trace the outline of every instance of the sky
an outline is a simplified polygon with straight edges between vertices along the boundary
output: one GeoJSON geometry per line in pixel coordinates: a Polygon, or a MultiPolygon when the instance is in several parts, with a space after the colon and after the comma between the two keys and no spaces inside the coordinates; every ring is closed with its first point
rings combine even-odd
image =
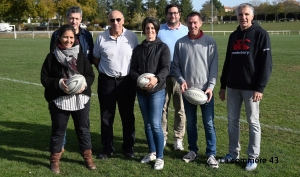
{"type": "MultiPolygon", "coordinates": [[[[193,6],[194,6],[194,10],[199,11],[202,7],[203,3],[207,1],[208,0],[192,0],[193,6]]],[[[236,1],[232,0],[219,0],[221,3],[222,4],[225,6],[233,7],[234,6],[238,5],[240,4],[236,1]]]]}

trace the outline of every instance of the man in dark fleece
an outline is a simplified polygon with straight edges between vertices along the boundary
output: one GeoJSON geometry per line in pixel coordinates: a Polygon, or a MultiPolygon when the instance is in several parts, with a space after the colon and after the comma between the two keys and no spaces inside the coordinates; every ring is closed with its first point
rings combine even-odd
{"type": "Polygon", "coordinates": [[[241,148],[239,143],[240,121],[240,116],[242,103],[244,102],[249,128],[249,140],[247,153],[248,157],[246,167],[247,171],[255,170],[257,166],[256,160],[259,156],[260,152],[261,134],[261,130],[259,118],[259,104],[263,96],[263,92],[269,80],[272,69],[272,59],[270,41],[268,33],[257,24],[252,22],[254,15],[254,9],[252,5],[247,3],[243,3],[238,6],[236,10],[236,14],[239,24],[236,30],[230,35],[228,43],[226,56],[220,81],[221,83],[221,88],[219,94],[221,101],[225,100],[226,87],[227,89],[227,99],[228,121],[229,147],[228,155],[218,160],[224,163],[235,162],[239,157],[239,152],[241,148]]]}

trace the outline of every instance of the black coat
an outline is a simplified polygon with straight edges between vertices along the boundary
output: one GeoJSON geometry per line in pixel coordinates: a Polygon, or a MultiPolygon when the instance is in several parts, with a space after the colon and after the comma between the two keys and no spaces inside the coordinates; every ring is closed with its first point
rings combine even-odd
{"type": "MultiPolygon", "coordinates": [[[[46,58],[43,64],[41,72],[41,82],[45,89],[44,95],[46,100],[49,102],[54,100],[59,97],[62,96],[69,95],[59,88],[59,81],[62,77],[63,79],[62,68],[63,66],[60,64],[53,53],[49,53],[46,58]]],[[[92,66],[86,58],[84,53],[80,52],[79,51],[78,57],[76,62],[77,64],[77,69],[79,73],[85,77],[87,85],[87,89],[81,93],[86,95],[91,96],[91,85],[93,84],[95,76],[93,70],[92,66]]]]}
{"type": "Polygon", "coordinates": [[[157,38],[153,41],[147,41],[145,40],[133,50],[131,65],[130,71],[130,75],[136,85],[137,81],[137,79],[141,74],[148,73],[153,73],[158,80],[158,83],[156,87],[150,90],[144,90],[137,87],[137,91],[140,93],[153,93],[166,88],[166,78],[169,74],[170,56],[170,52],[168,46],[164,43],[158,38],[157,38]]]}

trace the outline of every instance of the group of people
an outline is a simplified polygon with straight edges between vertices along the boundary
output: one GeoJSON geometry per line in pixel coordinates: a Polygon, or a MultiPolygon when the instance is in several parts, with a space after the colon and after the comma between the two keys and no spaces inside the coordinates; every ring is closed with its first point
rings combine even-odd
{"type": "Polygon", "coordinates": [[[134,158],[135,130],[134,104],[136,96],[144,122],[144,126],[149,152],[142,158],[141,163],[148,163],[155,160],[154,169],[161,170],[164,166],[164,150],[168,136],[168,117],[170,100],[173,99],[174,115],[174,150],[184,150],[183,138],[187,129],[188,146],[189,152],[182,158],[187,163],[196,159],[198,155],[197,105],[191,104],[182,95],[188,88],[195,87],[204,91],[208,98],[206,104],[200,105],[205,134],[207,163],[211,168],[219,168],[219,162],[226,163],[239,159],[240,146],[239,141],[239,124],[242,102],[245,103],[247,119],[249,126],[248,160],[246,166],[246,170],[254,170],[257,166],[255,159],[259,157],[260,149],[261,133],[259,119],[259,104],[272,70],[272,61],[270,41],[268,33],[257,24],[252,22],[254,15],[254,8],[250,4],[244,3],[238,6],[236,10],[239,25],[229,38],[226,56],[220,81],[222,85],[218,95],[223,102],[227,91],[229,153],[218,161],[216,157],[216,131],[214,125],[214,96],[213,92],[218,76],[218,52],[215,40],[201,31],[202,21],[201,13],[195,12],[189,13],[186,18],[186,26],[180,23],[181,7],[176,4],[168,4],[165,9],[167,22],[160,25],[158,20],[152,17],[147,17],[143,20],[142,29],[146,39],[139,44],[136,34],[123,27],[125,18],[120,11],[114,10],[109,13],[108,18],[110,29],[100,33],[95,42],[89,32],[79,27],[82,17],[82,12],[79,7],[73,6],[68,9],[66,16],[68,24],[61,26],[59,30],[53,33],[50,46],[50,51],[43,64],[41,74],[41,81],[45,89],[45,98],[48,102],[48,107],[51,115],[52,127],[50,142],[50,168],[53,173],[60,173],[59,162],[64,149],[67,124],[70,114],[72,116],[79,143],[86,167],[92,170],[97,168],[92,160],[92,148],[89,127],[89,116],[91,89],[95,76],[92,68],[93,64],[99,73],[98,80],[98,98],[100,107],[102,152],[96,157],[100,159],[107,159],[114,155],[115,149],[114,145],[113,126],[117,104],[122,123],[123,133],[122,149],[125,157],[134,158]],[[66,80],[77,73],[85,76],[85,85],[75,94],[69,96],[66,80]],[[137,87],[137,78],[144,73],[151,73],[155,76],[147,76],[149,81],[143,88],[137,87]]]}

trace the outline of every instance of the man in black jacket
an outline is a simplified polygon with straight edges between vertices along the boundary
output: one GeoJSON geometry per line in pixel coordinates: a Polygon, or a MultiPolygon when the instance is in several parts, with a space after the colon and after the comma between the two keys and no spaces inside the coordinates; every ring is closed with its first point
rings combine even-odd
{"type": "Polygon", "coordinates": [[[239,157],[240,146],[239,142],[240,122],[240,115],[242,102],[244,102],[246,111],[247,119],[249,126],[249,141],[247,153],[248,157],[245,170],[250,171],[256,169],[257,165],[254,161],[259,157],[261,138],[261,129],[259,119],[259,103],[263,96],[263,92],[269,80],[272,69],[272,61],[270,41],[268,33],[257,24],[252,22],[254,15],[254,9],[252,5],[247,3],[243,3],[238,6],[236,10],[237,18],[240,26],[230,35],[227,50],[226,56],[220,81],[221,83],[221,89],[219,93],[221,101],[225,100],[226,86],[227,88],[228,125],[229,143],[229,151],[227,155],[219,160],[224,163],[235,162],[239,157]]]}

